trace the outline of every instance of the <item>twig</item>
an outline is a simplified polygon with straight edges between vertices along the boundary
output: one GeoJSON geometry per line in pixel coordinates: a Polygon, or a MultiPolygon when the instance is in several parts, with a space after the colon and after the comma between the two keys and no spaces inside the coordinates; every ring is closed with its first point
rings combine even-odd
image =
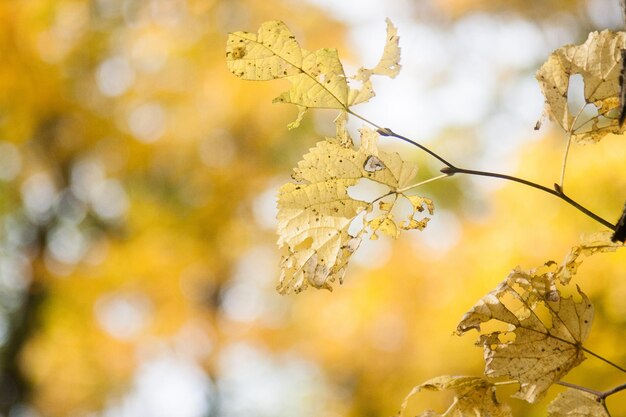
{"type": "Polygon", "coordinates": [[[604,219],[574,200],[567,196],[556,183],[554,190],[536,183],[520,178],[503,174],[484,171],[464,169],[453,167],[446,167],[441,170],[441,172],[453,175],[457,173],[480,176],[498,178],[520,183],[558,197],[591,218],[602,224],[611,230],[616,230],[616,226],[604,219]]]}
{"type": "Polygon", "coordinates": [[[589,350],[583,346],[581,346],[581,350],[601,360],[619,370],[625,373],[626,373],[626,369],[603,357],[589,350]]]}
{"type": "Polygon", "coordinates": [[[394,132],[388,128],[378,128],[377,132],[383,136],[388,136],[397,138],[402,140],[414,146],[415,146],[424,151],[438,160],[448,167],[451,168],[455,168],[455,166],[434,152],[429,149],[425,146],[413,140],[398,134],[394,132]]]}
{"type": "Polygon", "coordinates": [[[570,383],[562,381],[557,381],[556,384],[559,385],[569,388],[575,389],[581,391],[586,392],[595,396],[599,399],[600,397],[606,393],[575,384],[570,383]]]}
{"type": "Polygon", "coordinates": [[[442,179],[449,176],[448,174],[442,174],[442,175],[434,177],[428,179],[409,186],[397,190],[397,193],[403,193],[407,191],[422,185],[442,179]]]}
{"type": "Polygon", "coordinates": [[[614,388],[604,392],[604,393],[598,397],[603,399],[609,396],[621,391],[626,390],[626,384],[622,384],[614,388]]]}
{"type": "Polygon", "coordinates": [[[445,165],[441,172],[450,176],[457,174],[464,174],[497,178],[520,183],[542,191],[557,197],[566,202],[583,213],[611,230],[616,231],[616,226],[583,206],[565,194],[560,185],[555,184],[555,190],[528,180],[508,175],[484,171],[459,168],[425,146],[411,139],[396,133],[388,128],[383,128],[356,114],[348,110],[349,113],[372,125],[377,128],[378,133],[383,136],[395,137],[417,147],[430,155],[445,165]]]}

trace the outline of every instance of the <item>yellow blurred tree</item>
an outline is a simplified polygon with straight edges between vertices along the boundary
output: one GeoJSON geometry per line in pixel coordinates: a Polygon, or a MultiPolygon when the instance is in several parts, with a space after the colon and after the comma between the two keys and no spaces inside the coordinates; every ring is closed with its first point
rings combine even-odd
{"type": "MultiPolygon", "coordinates": [[[[0,68],[0,98],[2,254],[0,273],[3,283],[0,414],[8,415],[19,406],[31,405],[45,415],[61,416],[98,411],[130,389],[136,369],[147,360],[141,352],[155,350],[154,346],[185,346],[199,366],[214,374],[221,347],[239,339],[229,333],[221,303],[242,252],[273,237],[271,232],[251,230],[257,196],[270,187],[276,174],[287,168],[283,149],[293,138],[277,129],[291,114],[259,113],[255,93],[245,92],[230,78],[224,66],[222,44],[228,31],[246,22],[258,22],[276,14],[293,21],[323,42],[342,35],[340,25],[330,31],[318,24],[329,19],[314,8],[278,2],[184,1],[45,1],[3,2],[0,6],[0,42],[4,56],[0,68]]],[[[298,136],[311,132],[310,124],[298,136]]],[[[271,91],[260,85],[258,93],[271,91]]]]}

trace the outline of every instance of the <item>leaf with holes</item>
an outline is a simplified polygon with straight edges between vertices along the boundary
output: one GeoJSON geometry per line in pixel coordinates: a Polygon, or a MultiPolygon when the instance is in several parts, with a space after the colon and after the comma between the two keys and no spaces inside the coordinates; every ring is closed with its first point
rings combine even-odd
{"type": "Polygon", "coordinates": [[[612,233],[609,231],[603,231],[583,236],[580,244],[572,248],[567,256],[558,272],[559,281],[563,284],[567,284],[577,272],[578,268],[585,258],[598,253],[615,252],[617,249],[625,247],[623,243],[616,242],[612,240],[612,233]]]}
{"type": "Polygon", "coordinates": [[[401,229],[409,229],[402,223],[397,225],[393,219],[392,211],[400,198],[412,201],[412,219],[425,227],[426,218],[413,218],[425,210],[432,216],[434,208],[431,200],[413,196],[407,197],[404,193],[417,173],[417,165],[403,161],[397,153],[389,153],[379,150],[377,144],[378,134],[368,129],[361,129],[361,145],[358,149],[344,146],[337,140],[321,141],[303,157],[293,175],[295,182],[286,184],[279,190],[278,209],[278,244],[284,254],[281,264],[280,292],[299,291],[310,285],[319,288],[331,289],[331,283],[342,280],[350,257],[358,247],[365,234],[375,237],[378,232],[396,237],[401,229]],[[370,202],[353,199],[347,191],[361,179],[366,179],[388,186],[389,192],[370,202]],[[363,212],[363,221],[358,231],[350,234],[348,230],[354,219],[363,212]]]}
{"type": "Polygon", "coordinates": [[[495,331],[481,335],[477,344],[484,348],[485,374],[489,377],[508,377],[520,382],[520,389],[514,396],[533,403],[541,399],[549,387],[584,360],[582,345],[590,330],[594,313],[592,305],[586,295],[577,288],[578,295],[563,296],[557,287],[552,273],[538,273],[534,270],[526,271],[516,268],[499,286],[484,297],[464,315],[455,332],[460,335],[472,329],[481,330],[480,325],[493,320],[507,325],[506,331],[495,331]]]}
{"type": "Polygon", "coordinates": [[[397,30],[389,19],[386,19],[387,27],[387,34],[386,43],[381,57],[377,65],[373,69],[368,69],[363,67],[359,68],[356,75],[351,78],[363,84],[360,89],[351,89],[349,96],[349,105],[355,105],[367,101],[375,96],[371,80],[372,75],[383,75],[394,79],[398,74],[401,68],[400,62],[400,56],[399,37],[397,34],[397,30]]]}
{"type": "Polygon", "coordinates": [[[583,45],[567,45],[554,51],[538,71],[536,76],[545,99],[545,112],[569,134],[573,140],[579,143],[595,143],[610,133],[623,133],[624,129],[619,122],[620,90],[620,75],[622,70],[621,51],[626,46],[626,33],[605,30],[601,32],[592,32],[583,45]],[[579,74],[583,77],[585,105],[594,105],[598,114],[587,120],[577,120],[576,114],[571,114],[568,105],[568,93],[570,77],[575,74],[579,74]]]}
{"type": "Polygon", "coordinates": [[[410,399],[416,394],[422,391],[453,391],[455,395],[453,403],[444,414],[439,414],[431,410],[427,410],[417,417],[437,417],[441,416],[452,417],[460,417],[471,416],[478,417],[482,416],[497,417],[511,417],[512,414],[509,406],[498,401],[496,397],[495,386],[484,378],[464,376],[441,376],[427,381],[420,385],[415,387],[406,397],[401,406],[399,416],[402,417],[410,399]]]}
{"type": "Polygon", "coordinates": [[[227,67],[234,75],[247,80],[267,80],[285,78],[291,82],[291,88],[274,99],[274,102],[293,103],[299,108],[298,118],[289,127],[297,127],[308,108],[327,108],[347,111],[349,107],[369,100],[374,94],[370,79],[372,75],[396,76],[399,70],[400,49],[398,45],[399,38],[396,29],[391,22],[387,19],[387,40],[380,62],[372,69],[361,68],[353,80],[361,84],[360,88],[351,88],[336,49],[324,48],[311,52],[301,48],[293,35],[284,23],[279,21],[271,21],[263,23],[256,34],[245,32],[235,32],[228,35],[226,53],[227,67]]]}

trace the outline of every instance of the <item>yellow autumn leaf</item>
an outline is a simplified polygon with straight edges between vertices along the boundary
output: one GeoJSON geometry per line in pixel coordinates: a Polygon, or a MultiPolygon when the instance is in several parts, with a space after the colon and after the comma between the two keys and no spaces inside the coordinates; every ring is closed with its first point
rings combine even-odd
{"type": "Polygon", "coordinates": [[[559,279],[562,284],[567,284],[577,272],[578,268],[585,258],[597,253],[615,252],[618,248],[625,246],[620,242],[614,242],[611,240],[612,232],[608,231],[604,231],[586,235],[582,237],[582,242],[571,249],[569,254],[567,255],[559,272],[559,279]]]}
{"type": "Polygon", "coordinates": [[[303,59],[301,50],[297,42],[284,23],[279,21],[270,21],[262,24],[258,31],[258,35],[240,31],[229,34],[227,41],[226,58],[228,69],[238,77],[248,80],[270,80],[299,74],[303,59]]]}
{"type": "Polygon", "coordinates": [[[424,390],[431,391],[446,391],[450,390],[454,391],[455,395],[453,403],[444,414],[439,414],[432,410],[427,410],[417,417],[439,417],[443,416],[450,417],[510,417],[512,414],[509,406],[498,401],[496,397],[495,386],[484,378],[464,376],[440,376],[427,381],[420,385],[414,387],[404,400],[401,406],[399,417],[402,417],[410,399],[416,394],[424,390]]]}
{"type": "Polygon", "coordinates": [[[389,19],[386,19],[387,27],[387,34],[386,43],[381,57],[377,65],[371,69],[360,67],[353,79],[363,84],[359,90],[351,89],[349,97],[349,105],[355,105],[367,101],[375,96],[370,78],[373,75],[384,75],[394,79],[401,69],[400,60],[399,36],[397,34],[397,30],[389,19]]]}
{"type": "Polygon", "coordinates": [[[420,220],[415,219],[415,214],[423,212],[425,210],[432,214],[434,210],[434,206],[432,200],[420,196],[414,195],[406,196],[407,200],[410,202],[413,209],[413,212],[408,216],[407,220],[400,223],[400,228],[403,230],[411,230],[416,229],[421,231],[426,227],[428,222],[429,222],[430,218],[426,217],[420,220]]]}
{"type": "Polygon", "coordinates": [[[372,234],[371,238],[375,240],[378,238],[377,232],[380,232],[394,238],[398,238],[400,233],[399,227],[394,220],[393,215],[389,212],[374,218],[368,224],[372,230],[372,234]]]}
{"type": "Polygon", "coordinates": [[[545,113],[557,123],[578,143],[595,143],[610,133],[624,133],[624,128],[620,126],[617,115],[608,114],[613,110],[618,108],[620,103],[620,86],[619,79],[622,67],[621,51],[626,45],[626,33],[606,30],[600,32],[592,32],[584,44],[578,45],[567,45],[554,51],[538,71],[536,75],[545,99],[545,113]],[[594,105],[598,114],[590,119],[581,121],[577,119],[577,114],[570,114],[568,93],[570,77],[575,74],[579,74],[583,77],[585,105],[594,105]]]}
{"type": "Polygon", "coordinates": [[[415,210],[420,212],[424,210],[424,206],[425,207],[430,211],[434,211],[434,207],[431,200],[423,198],[423,197],[412,195],[414,196],[407,196],[407,198],[415,210]]]}
{"type": "MultiPolygon", "coordinates": [[[[281,264],[280,292],[299,291],[310,285],[319,288],[331,289],[331,283],[342,280],[348,262],[352,254],[357,249],[364,234],[369,233],[373,239],[379,231],[397,238],[400,230],[391,213],[399,197],[407,198],[403,193],[417,173],[417,166],[413,163],[403,161],[397,153],[387,153],[377,148],[377,135],[369,129],[363,129],[360,149],[343,146],[336,140],[321,141],[304,156],[292,175],[296,183],[287,183],[279,189],[278,208],[278,245],[284,252],[281,264]],[[374,202],[361,201],[351,198],[347,190],[362,179],[367,179],[387,186],[390,191],[376,200],[380,203],[384,197],[392,197],[394,202],[378,204],[378,211],[373,213],[374,202]],[[352,235],[347,231],[355,218],[365,211],[361,230],[352,235]]],[[[418,207],[416,197],[412,197],[414,214],[427,210],[432,216],[434,208],[431,200],[424,198],[418,207]]]]}
{"type": "Polygon", "coordinates": [[[548,417],[608,417],[610,416],[605,407],[602,403],[598,402],[595,396],[589,393],[583,392],[579,390],[570,389],[558,395],[548,406],[548,417]]]}
{"type": "Polygon", "coordinates": [[[380,201],[379,203],[379,207],[381,211],[383,211],[390,212],[391,211],[393,207],[393,203],[392,202],[384,201],[380,201]]]}
{"type": "Polygon", "coordinates": [[[399,74],[401,67],[400,62],[400,56],[399,37],[397,34],[397,29],[393,24],[390,19],[386,18],[387,30],[387,34],[385,47],[382,55],[377,65],[371,70],[372,74],[389,76],[389,77],[393,78],[399,74]]]}
{"type": "Polygon", "coordinates": [[[295,104],[299,110],[298,118],[288,127],[297,127],[308,108],[324,108],[348,110],[350,106],[367,101],[375,95],[369,78],[373,75],[382,75],[395,77],[399,71],[400,50],[398,42],[397,30],[387,18],[387,39],[383,54],[378,64],[372,69],[361,68],[353,79],[361,84],[359,88],[351,88],[335,48],[324,48],[311,52],[301,48],[285,24],[279,21],[271,21],[263,23],[256,34],[245,32],[235,32],[228,35],[226,54],[227,67],[234,75],[247,80],[267,80],[285,78],[291,82],[291,88],[274,99],[274,102],[278,102],[295,104]]]}
{"type": "Polygon", "coordinates": [[[300,68],[302,72],[287,77],[292,83],[292,88],[278,96],[274,101],[295,104],[309,108],[326,108],[345,109],[349,90],[343,68],[338,56],[336,49],[325,48],[312,52],[301,49],[303,58],[300,68]]]}
{"type": "Polygon", "coordinates": [[[401,230],[411,230],[416,229],[421,231],[422,230],[426,227],[430,219],[429,218],[425,218],[420,220],[417,220],[413,218],[409,218],[407,222],[401,222],[399,226],[401,230]]]}
{"type": "Polygon", "coordinates": [[[588,297],[578,289],[579,301],[572,296],[568,297],[562,296],[556,285],[553,272],[549,269],[540,273],[536,270],[524,271],[516,268],[499,286],[484,297],[464,315],[455,332],[460,335],[472,329],[480,330],[481,324],[492,321],[508,324],[506,331],[496,331],[481,335],[477,344],[484,347],[485,373],[488,377],[508,377],[520,382],[520,389],[514,396],[533,403],[541,399],[552,384],[558,381],[573,368],[584,360],[582,345],[590,330],[594,312],[588,297]]]}

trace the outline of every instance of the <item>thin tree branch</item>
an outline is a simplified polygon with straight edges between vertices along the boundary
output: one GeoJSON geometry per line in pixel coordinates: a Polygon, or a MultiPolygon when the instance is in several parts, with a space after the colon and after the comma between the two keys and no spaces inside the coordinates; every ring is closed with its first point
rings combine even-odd
{"type": "Polygon", "coordinates": [[[603,399],[609,396],[621,391],[626,390],[626,384],[622,384],[614,388],[604,392],[599,398],[603,399]]]}
{"type": "Polygon", "coordinates": [[[403,193],[412,189],[423,185],[432,182],[442,179],[449,176],[448,174],[442,174],[442,175],[430,178],[409,186],[403,188],[396,191],[398,193],[403,193]]]}
{"type": "Polygon", "coordinates": [[[603,357],[589,350],[583,346],[579,347],[585,352],[601,360],[619,370],[625,373],[626,373],[626,369],[603,357]]]}
{"type": "Polygon", "coordinates": [[[555,184],[555,190],[536,183],[520,178],[508,175],[484,171],[474,170],[452,167],[445,167],[440,171],[452,175],[458,173],[479,176],[498,178],[520,183],[525,185],[542,191],[555,196],[561,199],[591,218],[605,226],[611,230],[616,230],[616,226],[583,206],[579,203],[567,196],[557,184],[555,184]]]}
{"type": "Polygon", "coordinates": [[[344,110],[348,113],[358,118],[374,127],[379,130],[381,130],[385,128],[383,128],[374,123],[360,115],[351,111],[349,108],[345,108],[344,110]]]}
{"type": "Polygon", "coordinates": [[[488,177],[497,178],[520,183],[547,193],[559,198],[578,210],[611,230],[616,231],[616,225],[606,220],[580,204],[566,195],[563,191],[561,186],[556,183],[554,189],[549,188],[531,181],[508,175],[484,171],[459,168],[436,153],[425,146],[409,138],[398,134],[387,128],[383,128],[356,114],[348,110],[349,113],[372,125],[377,128],[377,132],[383,136],[395,137],[417,147],[430,155],[445,165],[441,172],[450,176],[458,173],[463,174],[488,177]]]}
{"type": "Polygon", "coordinates": [[[448,167],[451,168],[456,168],[455,166],[440,156],[423,145],[408,138],[401,135],[397,134],[388,128],[378,128],[377,132],[383,136],[388,136],[397,138],[402,140],[415,146],[424,151],[438,160],[448,167]]]}
{"type": "Polygon", "coordinates": [[[606,393],[589,388],[575,384],[570,383],[562,381],[557,381],[556,384],[559,385],[569,388],[574,389],[581,391],[586,392],[595,396],[599,399],[606,393]]]}

